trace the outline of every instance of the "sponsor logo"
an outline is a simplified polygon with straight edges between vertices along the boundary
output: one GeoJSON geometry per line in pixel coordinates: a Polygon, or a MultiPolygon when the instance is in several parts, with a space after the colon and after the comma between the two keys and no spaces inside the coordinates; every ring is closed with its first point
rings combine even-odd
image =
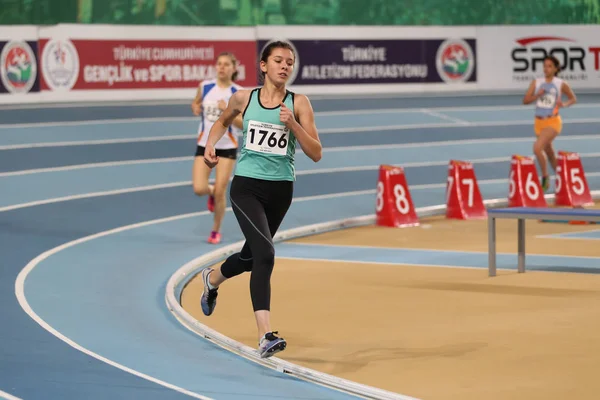
{"type": "Polygon", "coordinates": [[[52,39],[46,45],[43,50],[41,58],[42,70],[47,84],[53,90],[70,90],[75,84],[79,75],[80,64],[78,54],[76,48],[70,40],[62,39],[52,39]]]}
{"type": "Polygon", "coordinates": [[[475,60],[472,48],[466,41],[458,39],[450,39],[441,43],[436,55],[436,65],[438,73],[444,82],[453,83],[461,83],[467,81],[472,75],[475,64],[475,60]]]}
{"type": "Polygon", "coordinates": [[[9,93],[26,93],[30,91],[36,80],[37,74],[37,63],[34,52],[26,42],[22,41],[11,41],[5,45],[0,55],[0,78],[9,93]]]}
{"type": "Polygon", "coordinates": [[[568,37],[550,36],[536,36],[516,39],[516,46],[510,51],[513,62],[512,72],[514,81],[530,81],[543,74],[543,61],[546,56],[555,56],[560,63],[561,71],[559,76],[565,79],[573,81],[584,81],[589,79],[590,72],[596,72],[600,70],[599,65],[600,47],[585,46],[568,37]]]}
{"type": "MultiPolygon", "coordinates": [[[[283,41],[290,44],[293,50],[295,56],[295,60],[294,67],[290,76],[286,84],[288,85],[292,85],[296,78],[300,69],[300,56],[296,48],[292,42],[285,39],[280,38],[276,39],[273,39],[265,43],[261,49],[258,56],[260,62],[260,58],[264,50],[270,43],[277,41],[283,41]]],[[[262,71],[261,73],[259,67],[259,76],[262,76],[262,71]]]]}

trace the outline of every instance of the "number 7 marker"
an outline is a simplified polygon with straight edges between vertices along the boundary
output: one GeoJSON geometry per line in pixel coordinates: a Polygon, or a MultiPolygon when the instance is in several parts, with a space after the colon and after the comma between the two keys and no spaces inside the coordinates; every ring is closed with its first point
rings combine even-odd
{"type": "Polygon", "coordinates": [[[468,162],[451,160],[449,164],[448,171],[446,195],[446,217],[454,219],[478,219],[487,217],[487,211],[484,205],[478,186],[474,170],[472,163],[468,162]]]}

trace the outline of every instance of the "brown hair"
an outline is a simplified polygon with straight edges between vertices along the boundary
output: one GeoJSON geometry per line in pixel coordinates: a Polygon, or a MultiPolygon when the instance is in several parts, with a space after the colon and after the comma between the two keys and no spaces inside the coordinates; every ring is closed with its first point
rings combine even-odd
{"type": "Polygon", "coordinates": [[[557,76],[561,69],[560,63],[558,59],[554,56],[550,55],[544,58],[544,61],[549,60],[552,62],[557,70],[555,73],[555,76],[557,76]]]}
{"type": "MultiPolygon", "coordinates": [[[[290,50],[294,56],[295,59],[296,55],[292,46],[290,43],[283,41],[273,41],[266,46],[263,50],[261,56],[260,61],[267,63],[268,58],[271,54],[274,49],[279,48],[290,50]]],[[[264,81],[265,73],[264,73],[261,69],[261,74],[264,81]]]]}
{"type": "Polygon", "coordinates": [[[231,77],[231,80],[234,81],[237,79],[238,75],[239,74],[237,69],[238,63],[238,61],[234,54],[230,52],[223,52],[218,55],[217,60],[222,57],[224,56],[229,57],[232,62],[235,69],[231,77]]]}

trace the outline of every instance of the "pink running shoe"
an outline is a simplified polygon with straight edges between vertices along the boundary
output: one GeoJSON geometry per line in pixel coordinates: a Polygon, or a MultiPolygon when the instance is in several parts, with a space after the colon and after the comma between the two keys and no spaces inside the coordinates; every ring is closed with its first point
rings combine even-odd
{"type": "Polygon", "coordinates": [[[210,212],[214,212],[215,201],[214,196],[209,195],[207,205],[207,207],[210,212]]]}
{"type": "Polygon", "coordinates": [[[221,234],[218,232],[212,231],[208,240],[208,243],[212,244],[216,244],[220,243],[221,239],[221,234]]]}

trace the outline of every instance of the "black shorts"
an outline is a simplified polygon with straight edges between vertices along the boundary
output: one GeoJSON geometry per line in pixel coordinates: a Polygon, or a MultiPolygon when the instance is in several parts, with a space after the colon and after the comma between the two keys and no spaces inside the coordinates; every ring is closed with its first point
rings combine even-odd
{"type": "MultiPolygon", "coordinates": [[[[216,149],[216,156],[221,158],[237,159],[237,148],[234,148],[230,149],[216,149]]],[[[203,157],[204,155],[205,147],[201,146],[197,146],[197,149],[195,155],[196,157],[200,156],[203,157]]]]}

